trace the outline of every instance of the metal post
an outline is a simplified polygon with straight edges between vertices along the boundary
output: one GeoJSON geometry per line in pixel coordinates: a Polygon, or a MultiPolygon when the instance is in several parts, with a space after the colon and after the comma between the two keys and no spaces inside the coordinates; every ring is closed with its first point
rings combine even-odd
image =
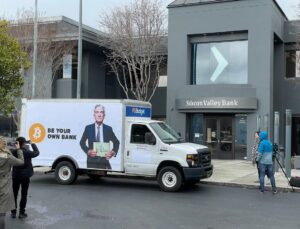
{"type": "MultiPolygon", "coordinates": [[[[279,120],[280,120],[279,112],[275,111],[274,114],[274,144],[277,144],[278,146],[278,150],[279,148],[279,122],[280,124],[279,120]]],[[[279,168],[279,166],[277,162],[275,162],[275,171],[278,172],[279,168]]]]}
{"type": "Polygon", "coordinates": [[[292,118],[292,114],[291,110],[287,109],[286,112],[286,128],[285,135],[286,133],[285,140],[285,170],[288,177],[291,177],[291,134],[292,118]]]}
{"type": "Polygon", "coordinates": [[[268,114],[265,114],[263,118],[263,130],[268,132],[269,135],[268,126],[268,114]]]}
{"type": "Polygon", "coordinates": [[[77,99],[80,99],[81,97],[81,77],[82,59],[82,0],[79,0],[79,28],[78,45],[78,60],[77,77],[77,99]]]}
{"type": "Polygon", "coordinates": [[[37,17],[38,9],[37,11],[38,4],[37,0],[35,0],[35,10],[34,27],[34,35],[33,52],[33,58],[32,79],[32,98],[36,97],[35,96],[35,86],[36,70],[37,52],[37,40],[38,30],[37,17]]]}
{"type": "Polygon", "coordinates": [[[256,125],[256,131],[260,131],[261,129],[261,119],[260,115],[257,116],[256,125]]]}

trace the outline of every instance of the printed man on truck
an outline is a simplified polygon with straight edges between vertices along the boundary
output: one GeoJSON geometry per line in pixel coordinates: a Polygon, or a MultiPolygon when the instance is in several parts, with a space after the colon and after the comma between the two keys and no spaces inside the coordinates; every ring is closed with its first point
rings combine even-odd
{"type": "Polygon", "coordinates": [[[80,142],[81,149],[87,154],[87,168],[111,169],[111,165],[110,165],[109,161],[112,157],[116,157],[119,147],[119,141],[116,137],[113,131],[112,127],[109,126],[103,123],[105,116],[105,108],[101,104],[97,104],[94,109],[94,113],[95,123],[86,126],[80,142]],[[112,149],[110,149],[110,142],[114,143],[112,149]],[[99,145],[103,149],[99,151],[99,145]],[[105,152],[102,150],[105,149],[105,152]]]}

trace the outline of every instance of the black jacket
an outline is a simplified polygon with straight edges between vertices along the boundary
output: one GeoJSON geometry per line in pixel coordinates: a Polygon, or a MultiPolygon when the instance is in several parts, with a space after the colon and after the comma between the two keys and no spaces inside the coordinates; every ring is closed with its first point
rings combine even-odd
{"type": "MultiPolygon", "coordinates": [[[[21,149],[23,153],[24,157],[24,165],[22,166],[15,166],[13,167],[12,176],[14,178],[30,178],[33,174],[32,158],[36,157],[39,155],[39,151],[36,145],[37,144],[31,144],[33,151],[30,150],[25,147],[22,147],[21,149]]],[[[16,153],[14,150],[13,154],[15,155],[16,153]]]]}

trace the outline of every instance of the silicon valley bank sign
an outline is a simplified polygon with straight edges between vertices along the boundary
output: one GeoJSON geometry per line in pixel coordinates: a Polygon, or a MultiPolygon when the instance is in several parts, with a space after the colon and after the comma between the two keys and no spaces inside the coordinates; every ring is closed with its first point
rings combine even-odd
{"type": "Polygon", "coordinates": [[[250,110],[257,109],[257,99],[255,98],[244,98],[222,97],[201,97],[203,98],[183,99],[176,99],[176,108],[180,110],[193,109],[243,109],[250,110]]]}

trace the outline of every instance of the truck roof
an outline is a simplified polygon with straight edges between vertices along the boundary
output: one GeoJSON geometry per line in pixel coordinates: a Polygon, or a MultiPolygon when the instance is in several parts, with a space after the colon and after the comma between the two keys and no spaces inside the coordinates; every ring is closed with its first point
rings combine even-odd
{"type": "Polygon", "coordinates": [[[140,120],[130,120],[129,122],[139,123],[148,124],[160,122],[161,122],[163,121],[156,120],[142,119],[140,120]]]}
{"type": "Polygon", "coordinates": [[[54,102],[59,103],[90,103],[94,102],[101,103],[119,103],[127,105],[142,105],[147,107],[151,107],[151,103],[149,102],[136,100],[130,99],[75,99],[77,98],[65,99],[56,98],[48,99],[29,99],[23,98],[22,101],[23,105],[24,104],[28,102],[33,103],[31,102],[44,103],[50,103],[54,102]]]}

